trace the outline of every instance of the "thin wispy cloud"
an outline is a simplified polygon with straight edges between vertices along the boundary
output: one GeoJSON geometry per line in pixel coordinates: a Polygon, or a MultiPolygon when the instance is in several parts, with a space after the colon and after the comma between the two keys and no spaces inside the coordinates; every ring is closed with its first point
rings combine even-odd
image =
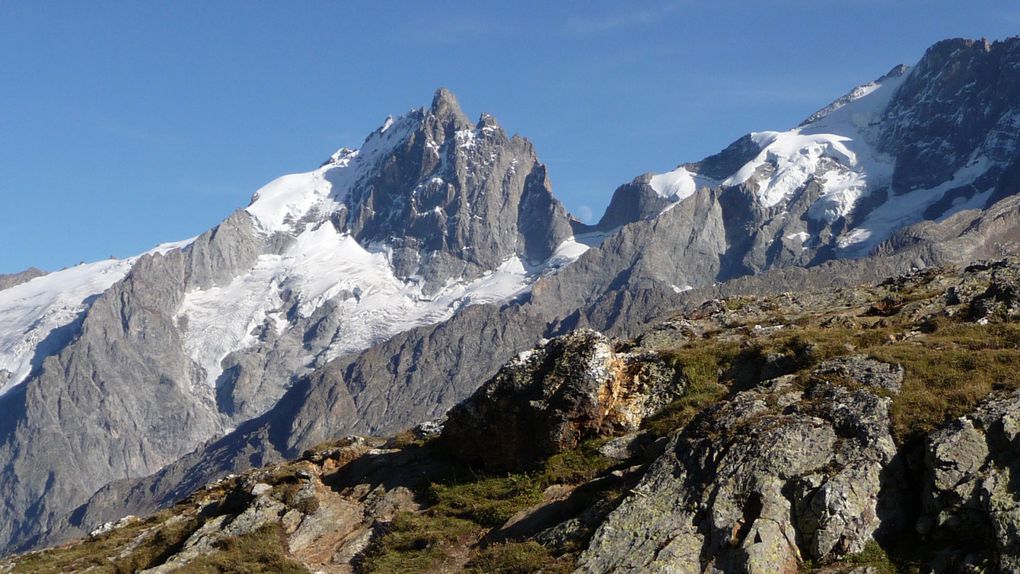
{"type": "Polygon", "coordinates": [[[593,15],[573,15],[567,18],[565,25],[566,32],[575,36],[593,36],[638,27],[653,25],[660,22],[679,7],[675,5],[669,5],[660,7],[631,11],[623,11],[611,14],[593,15]]]}
{"type": "Polygon", "coordinates": [[[405,36],[407,40],[420,44],[445,45],[453,45],[477,40],[481,38],[490,38],[504,35],[509,29],[492,20],[468,16],[448,17],[416,21],[407,26],[405,36]]]}

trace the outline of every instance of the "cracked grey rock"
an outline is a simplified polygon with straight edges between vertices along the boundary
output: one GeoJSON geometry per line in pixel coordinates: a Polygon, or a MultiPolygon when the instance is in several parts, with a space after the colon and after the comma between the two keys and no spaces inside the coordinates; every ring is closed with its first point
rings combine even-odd
{"type": "Polygon", "coordinates": [[[940,547],[935,567],[937,572],[951,572],[966,567],[990,568],[1002,572],[1020,572],[1020,505],[1017,501],[1015,484],[1020,450],[1020,393],[999,393],[987,398],[975,412],[959,419],[931,435],[927,441],[924,509],[917,529],[940,547]]]}
{"type": "Polygon", "coordinates": [[[835,359],[821,363],[812,371],[813,375],[823,377],[835,377],[853,381],[864,385],[896,394],[900,392],[904,374],[903,366],[889,364],[875,360],[863,355],[854,355],[835,359]]]}
{"type": "Polygon", "coordinates": [[[851,390],[825,382],[816,382],[800,397],[790,377],[781,377],[739,394],[703,414],[685,430],[674,435],[663,454],[650,467],[641,482],[599,528],[579,560],[579,573],[637,572],[702,572],[712,568],[725,572],[796,572],[805,557],[824,563],[861,551],[883,528],[895,531],[902,521],[894,508],[903,474],[889,430],[889,400],[866,390],[851,390]],[[797,394],[794,401],[781,401],[783,395],[797,394]]]}

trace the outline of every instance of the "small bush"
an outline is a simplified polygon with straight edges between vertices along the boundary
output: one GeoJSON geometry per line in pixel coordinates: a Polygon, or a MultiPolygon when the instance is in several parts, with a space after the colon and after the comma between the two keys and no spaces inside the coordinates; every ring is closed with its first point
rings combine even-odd
{"type": "Polygon", "coordinates": [[[873,568],[876,574],[898,574],[900,571],[887,554],[878,543],[872,540],[867,543],[865,547],[860,553],[853,555],[847,557],[846,562],[856,566],[867,566],[873,568]]]}
{"type": "Polygon", "coordinates": [[[601,454],[597,449],[606,442],[604,438],[585,442],[577,449],[554,455],[546,461],[544,468],[538,477],[540,484],[545,487],[555,484],[580,484],[591,480],[603,473],[614,465],[615,461],[601,454]]]}

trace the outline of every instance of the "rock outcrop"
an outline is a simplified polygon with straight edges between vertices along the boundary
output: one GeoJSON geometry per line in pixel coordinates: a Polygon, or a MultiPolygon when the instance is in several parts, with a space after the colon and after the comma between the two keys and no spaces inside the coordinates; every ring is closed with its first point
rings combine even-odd
{"type": "Polygon", "coordinates": [[[642,421],[682,394],[685,385],[674,368],[654,353],[616,353],[607,337],[590,330],[581,330],[549,341],[514,358],[473,395],[449,411],[441,438],[455,457],[493,472],[524,470],[540,464],[552,455],[577,448],[583,441],[601,436],[612,436],[638,430],[642,421]]]}
{"type": "Polygon", "coordinates": [[[823,368],[805,390],[800,390],[789,376],[767,381],[710,410],[670,442],[664,455],[654,462],[632,495],[599,528],[579,562],[581,572],[703,572],[706,564],[720,572],[798,572],[802,561],[833,562],[860,551],[884,529],[895,531],[901,518],[893,502],[900,494],[903,471],[895,462],[897,452],[889,429],[889,399],[879,397],[868,385],[867,373],[856,382],[863,386],[855,391],[828,381],[823,368]]]}
{"type": "Polygon", "coordinates": [[[42,270],[32,267],[20,272],[11,274],[0,274],[0,290],[2,290],[24,283],[45,274],[42,270]]]}
{"type": "Polygon", "coordinates": [[[916,528],[937,547],[935,568],[940,571],[981,571],[1020,572],[1020,495],[1016,485],[1017,475],[1020,470],[1020,393],[998,393],[988,399],[974,412],[959,419],[928,437],[925,453],[924,511],[916,528]]]}

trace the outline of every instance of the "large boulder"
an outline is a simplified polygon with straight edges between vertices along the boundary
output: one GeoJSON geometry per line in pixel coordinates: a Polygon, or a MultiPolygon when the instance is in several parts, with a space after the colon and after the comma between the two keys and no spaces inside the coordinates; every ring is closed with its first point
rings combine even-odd
{"type": "Polygon", "coordinates": [[[639,572],[684,573],[716,572],[795,573],[806,558],[824,564],[862,551],[869,542],[902,527],[903,518],[895,508],[904,473],[890,431],[890,400],[867,386],[876,371],[896,373],[896,368],[871,364],[860,375],[849,368],[859,357],[823,365],[804,387],[794,375],[782,376],[742,392],[704,412],[685,429],[672,436],[664,454],[652,464],[639,485],[603,523],[580,558],[579,573],[639,572]]]}
{"type": "Polygon", "coordinates": [[[546,342],[512,360],[468,399],[449,411],[442,437],[450,452],[462,460],[495,471],[518,470],[536,466],[553,454],[575,448],[584,440],[598,436],[616,435],[637,430],[645,417],[659,410],[682,393],[685,383],[667,361],[654,353],[616,353],[609,339],[595,331],[583,329],[546,342]]]}
{"type": "Polygon", "coordinates": [[[934,567],[936,571],[951,572],[973,569],[1016,573],[1020,571],[1020,497],[1017,482],[1020,477],[1020,392],[993,394],[972,414],[959,418],[930,436],[927,442],[924,510],[917,529],[940,549],[934,567]]]}

